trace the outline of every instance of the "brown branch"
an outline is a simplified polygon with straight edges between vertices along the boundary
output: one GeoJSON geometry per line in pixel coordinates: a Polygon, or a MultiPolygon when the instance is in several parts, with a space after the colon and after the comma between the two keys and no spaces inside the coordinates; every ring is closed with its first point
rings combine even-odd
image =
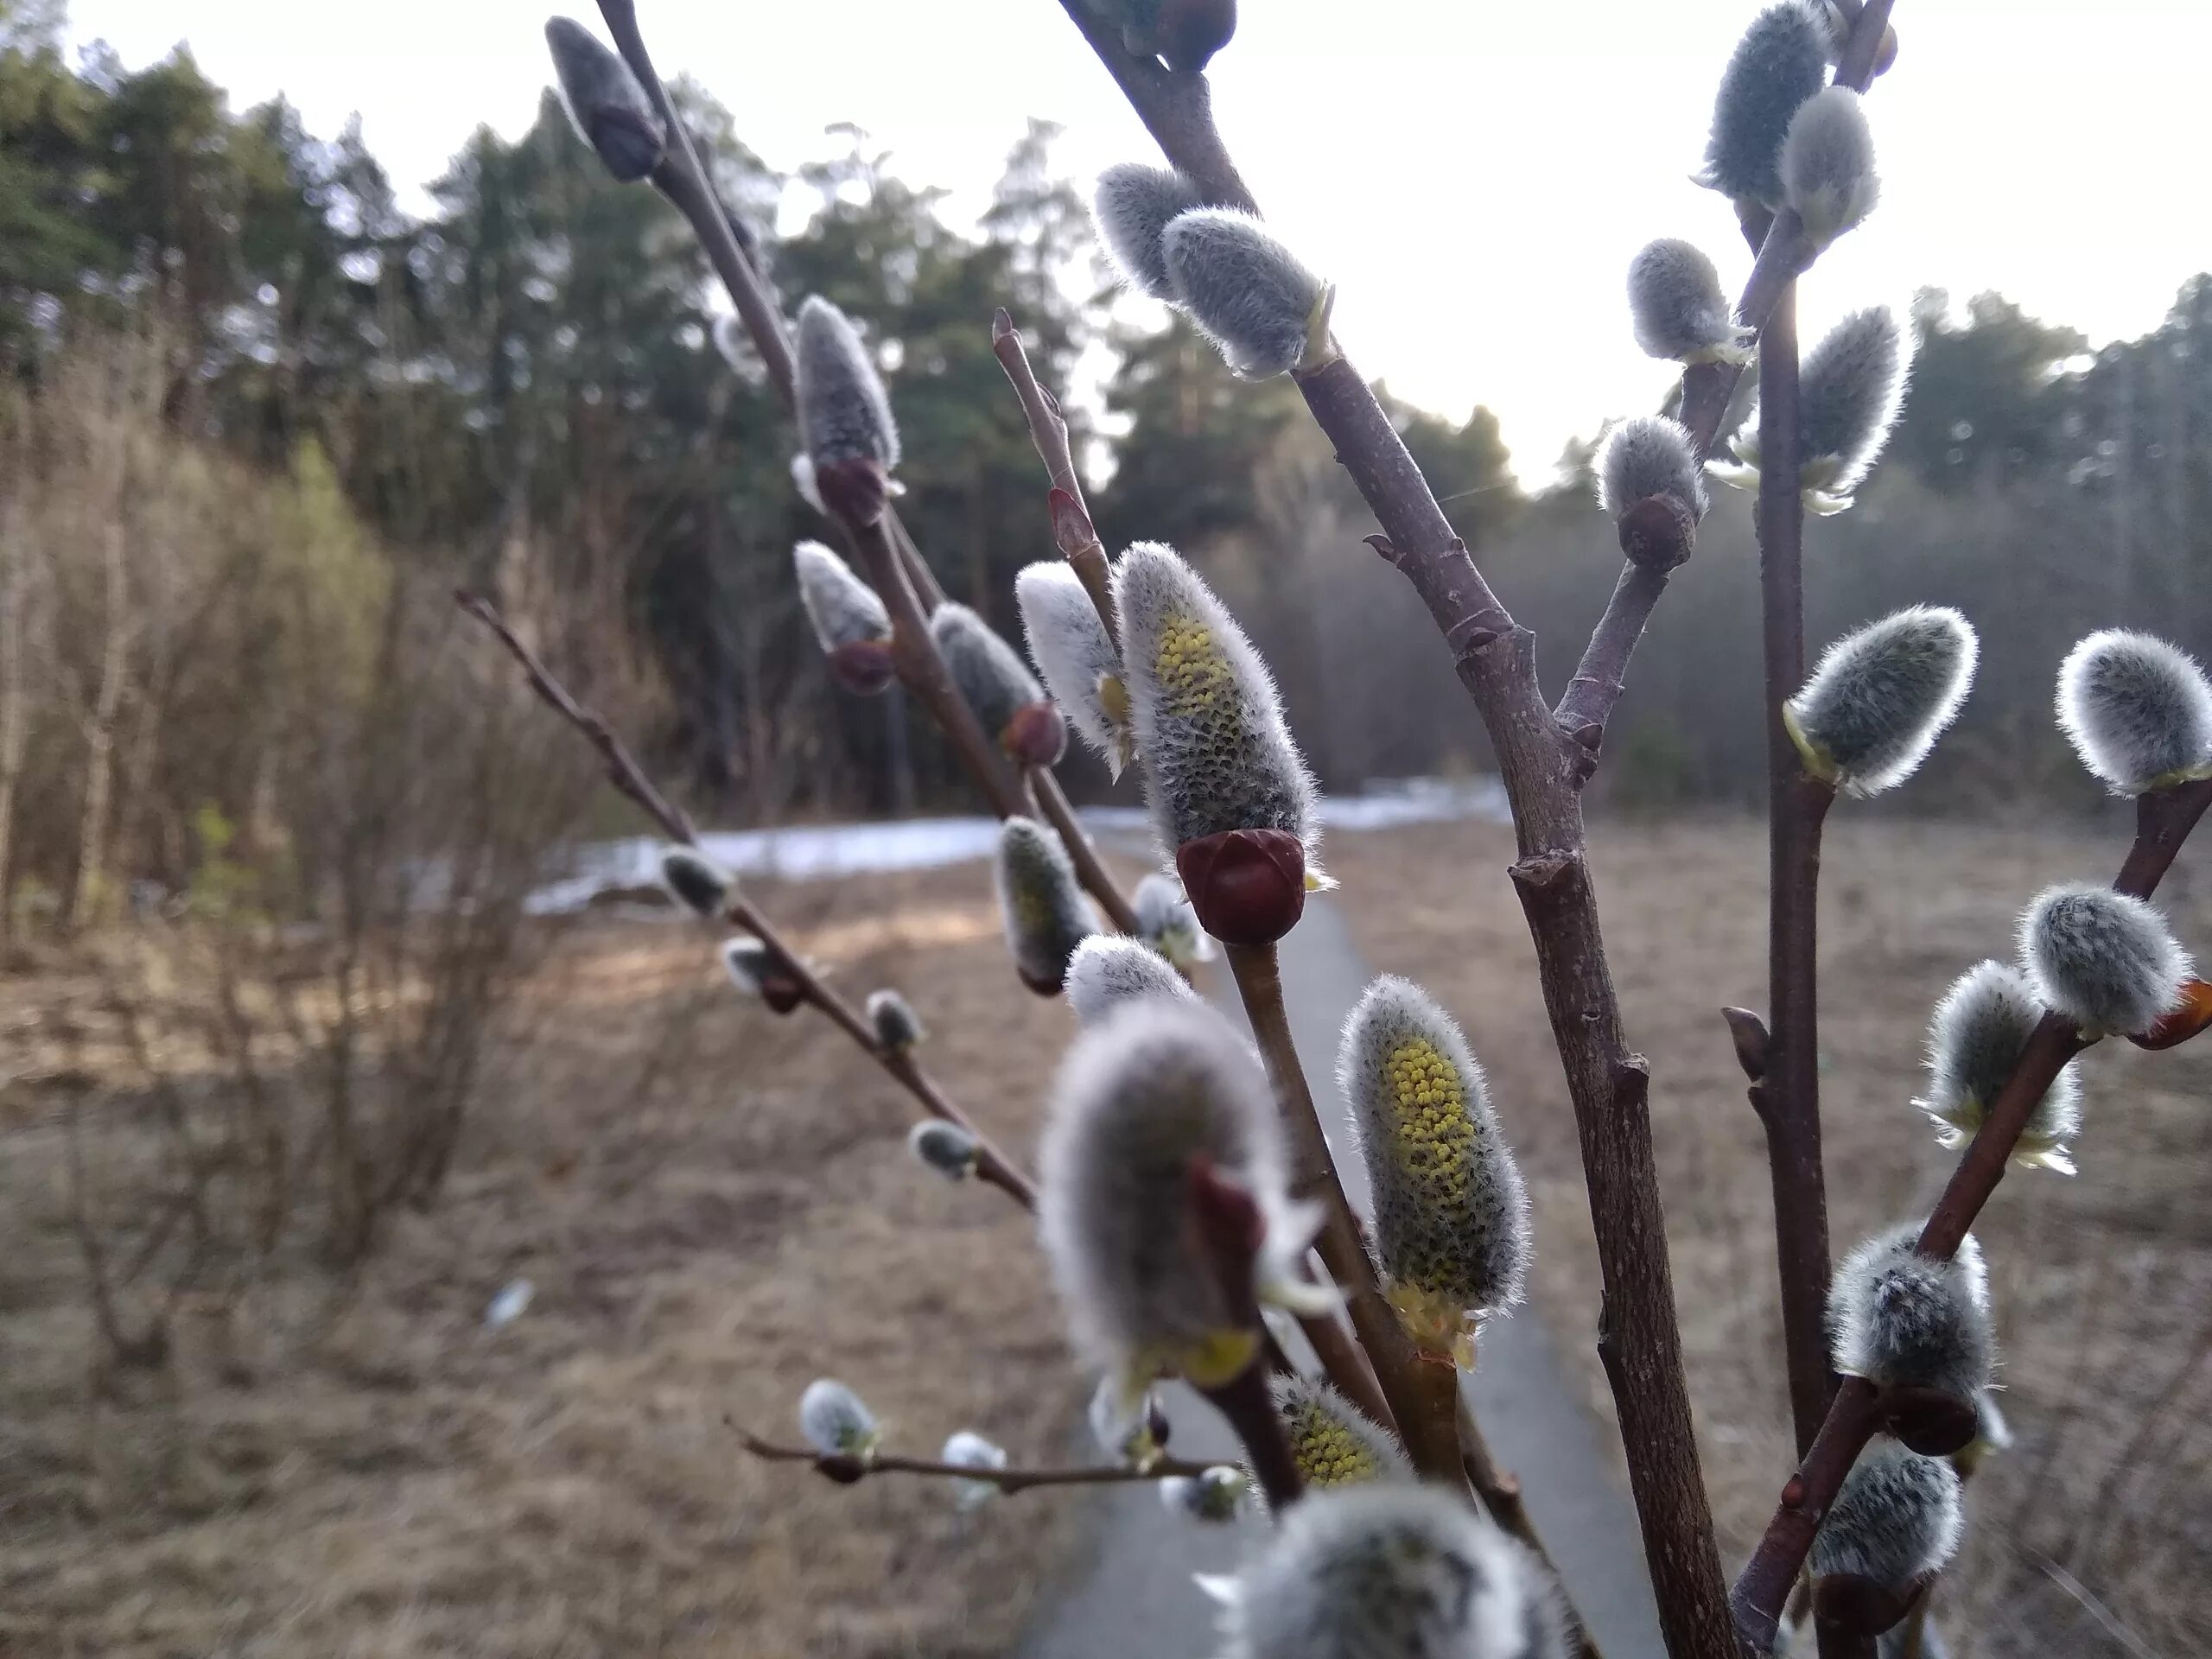
{"type": "Polygon", "coordinates": [[[1120,1465],[1092,1465],[1065,1467],[973,1467],[936,1460],[881,1453],[863,1457],[841,1453],[821,1453],[810,1448],[773,1444],[740,1428],[738,1439],[749,1453],[766,1461],[805,1463],[829,1478],[847,1485],[874,1475],[900,1474],[968,1480],[994,1484],[1007,1494],[1040,1488],[1150,1483],[1173,1478],[1202,1478],[1212,1465],[1163,1458],[1140,1468],[1120,1465]]]}
{"type": "MultiPolygon", "coordinates": [[[[1758,1653],[1771,1652],[1782,1611],[1821,1523],[1862,1448],[1882,1422],[1878,1395],[1863,1378],[1846,1378],[1839,1388],[1812,1445],[1783,1489],[1779,1506],[1733,1588],[1732,1605],[1738,1630],[1758,1653]]],[[[2037,1027],[2008,1080],[1992,1103],[1984,1123],[1962,1156],[1916,1242],[1919,1253],[1938,1260],[1952,1257],[2002,1179],[2032,1113],[2063,1068],[2088,1045],[2070,1021],[2048,1013],[2037,1027]]],[[[2212,779],[2149,793],[2139,799],[2137,834],[2115,885],[2116,890],[2143,899],[2153,893],[2189,835],[2212,802],[2212,779]]]]}
{"type": "MultiPolygon", "coordinates": [[[[800,988],[804,997],[858,1045],[912,1095],[927,1116],[954,1124],[974,1138],[977,1153],[976,1177],[1000,1188],[1028,1210],[1035,1207],[1034,1185],[918,1067],[905,1050],[885,1047],[877,1041],[872,1025],[817,975],[752,901],[733,887],[726,908],[728,917],[755,935],[779,959],[779,966],[800,988]]],[[[518,637],[493,602],[480,595],[456,593],[460,607],[490,631],[522,669],[532,691],[598,750],[609,781],[652,819],[668,839],[687,846],[697,845],[697,835],[688,816],[663,795],[611,728],[597,712],[578,702],[518,637]]]]}
{"type": "Polygon", "coordinates": [[[1576,746],[1577,778],[1586,782],[1594,772],[1610,715],[1624,692],[1626,667],[1667,585],[1673,566],[1630,557],[1554,717],[1576,746]]]}
{"type": "Polygon", "coordinates": [[[1027,777],[1040,809],[1066,849],[1081,882],[1106,911],[1115,928],[1132,936],[1139,930],[1134,906],[1122,894],[1079,822],[1071,805],[1049,768],[1030,768],[1027,777]]]}
{"type": "MultiPolygon", "coordinates": [[[[1515,1474],[1498,1467],[1462,1390],[1457,1402],[1458,1431],[1465,1470],[1484,1510],[1501,1528],[1532,1549],[1551,1571],[1564,1596],[1564,1581],[1524,1505],[1522,1484],[1515,1474]]],[[[1570,1606],[1574,1620],[1578,1659],[1602,1659],[1602,1654],[1580,1613],[1570,1606]]]]}
{"type": "Polygon", "coordinates": [[[1768,1141],[1787,1370],[1796,1448],[1802,1456],[1819,1428],[1832,1390],[1825,1313],[1830,1273],[1818,1080],[1817,899],[1821,825],[1834,791],[1808,776],[1782,710],[1804,679],[1799,362],[1794,285],[1785,289],[1768,318],[1760,354],[1760,476],[1758,505],[1770,787],[1770,1037],[1766,1066],[1755,1098],[1768,1141]]]}
{"type": "Polygon", "coordinates": [[[1067,424],[1056,399],[1039,384],[1011,315],[1003,307],[995,312],[992,326],[992,347],[1022,406],[1033,442],[1046,467],[1052,488],[1052,522],[1056,543],[1082,582],[1117,650],[1120,641],[1107,556],[1091,519],[1069,445],[1067,424]]]}
{"type": "Polygon", "coordinates": [[[1267,1068],[1290,1140],[1293,1189],[1297,1196],[1319,1203],[1325,1215],[1315,1248],[1345,1299],[1349,1315],[1409,1455],[1423,1476],[1467,1489],[1452,1403],[1446,1400],[1440,1417],[1437,1395],[1419,1373],[1421,1362],[1398,1316],[1382,1294],[1333,1160],[1289,1031],[1275,946],[1224,944],[1225,954],[1267,1068]]]}

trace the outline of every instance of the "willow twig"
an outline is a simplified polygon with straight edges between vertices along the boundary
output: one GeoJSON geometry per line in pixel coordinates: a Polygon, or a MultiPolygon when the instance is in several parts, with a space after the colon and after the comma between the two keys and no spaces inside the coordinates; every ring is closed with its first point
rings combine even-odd
{"type": "Polygon", "coordinates": [[[1027,779],[1044,817],[1052,825],[1067,851],[1080,881],[1106,911],[1115,928],[1124,933],[1135,935],[1139,926],[1134,909],[1106,869],[1092,841],[1083,829],[1071,804],[1050,769],[1039,767],[1029,769],[1027,779]]]}
{"type": "Polygon", "coordinates": [[[1117,650],[1120,640],[1106,553],[1091,519],[1069,444],[1068,426],[1056,398],[1039,384],[1008,310],[997,309],[992,323],[992,347],[1022,406],[1033,442],[1046,467],[1053,493],[1051,506],[1055,542],[1084,586],[1117,650]]]}
{"type": "MultiPolygon", "coordinates": [[[[1770,1652],[1779,1630],[1782,1610],[1821,1522],[1859,1454],[1883,1420],[1878,1393],[1864,1378],[1845,1378],[1798,1469],[1783,1488],[1780,1504],[1733,1588],[1731,1605],[1741,1636],[1760,1653],[1770,1652]]],[[[2089,1044],[2065,1017],[2050,1012],[2041,1020],[1931,1212],[1916,1244],[1920,1254],[1941,1261],[1952,1257],[2002,1179],[2031,1116],[2062,1069],[2089,1044]]],[[[2212,804],[2212,779],[2151,792],[2139,798],[2137,834],[2114,885],[2117,891],[2141,899],[2154,892],[2189,835],[2212,804]]]]}
{"type": "MultiPolygon", "coordinates": [[[[778,957],[780,968],[801,988],[804,999],[830,1020],[909,1092],[927,1116],[954,1124],[972,1136],[977,1151],[976,1177],[1002,1190],[1026,1209],[1034,1209],[1034,1185],[918,1066],[909,1053],[879,1044],[869,1022],[817,975],[752,901],[734,887],[725,907],[728,918],[753,934],[778,957]]],[[[635,804],[672,842],[696,847],[699,839],[689,817],[658,790],[603,717],[575,698],[518,637],[494,604],[484,596],[457,593],[456,602],[494,636],[520,666],[532,691],[598,750],[609,783],[635,804]]]]}
{"type": "Polygon", "coordinates": [[[849,1484],[875,1475],[900,1474],[970,1481],[995,1485],[1009,1495],[1033,1489],[1150,1483],[1173,1478],[1202,1478],[1213,1465],[1164,1458],[1139,1467],[1119,1465],[1088,1465],[1065,1467],[993,1467],[958,1465],[938,1460],[880,1453],[862,1457],[842,1453],[822,1453],[811,1448],[774,1444],[739,1428],[738,1439],[749,1453],[766,1461],[804,1463],[836,1482],[849,1484]]]}

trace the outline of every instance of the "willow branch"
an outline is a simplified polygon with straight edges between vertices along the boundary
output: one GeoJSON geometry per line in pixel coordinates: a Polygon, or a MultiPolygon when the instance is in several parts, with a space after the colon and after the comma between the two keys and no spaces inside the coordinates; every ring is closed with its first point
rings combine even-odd
{"type": "Polygon", "coordinates": [[[1224,952],[1257,1041],[1289,1136],[1294,1193],[1321,1205],[1324,1221],[1315,1247],[1346,1300],[1348,1314],[1409,1455],[1423,1476],[1467,1489],[1453,1413],[1447,1400],[1440,1417],[1437,1393],[1421,1373],[1421,1361],[1395,1312],[1382,1295],[1326,1140],[1289,1030],[1275,946],[1224,944],[1224,952]]]}
{"type": "MultiPolygon", "coordinates": [[[[1464,1469],[1484,1510],[1503,1529],[1531,1548],[1552,1571],[1555,1581],[1565,1584],[1541,1535],[1526,1510],[1519,1478],[1497,1465],[1462,1389],[1456,1405],[1457,1426],[1464,1469]]],[[[1600,1649],[1578,1612],[1575,1616],[1579,1659],[1602,1659],[1600,1649]]]]}
{"type": "MultiPolygon", "coordinates": [[[[1799,1468],[1784,1485],[1779,1506],[1735,1586],[1731,1602],[1738,1630],[1758,1652],[1771,1652],[1780,1627],[1781,1611],[1822,1521],[1862,1448],[1884,1421],[1878,1394],[1864,1378],[1845,1378],[1799,1468]]],[[[2031,1036],[2010,1077],[1996,1095],[1980,1128],[1966,1150],[1922,1231],[1916,1247],[1924,1255],[1944,1261],[1954,1255],[2004,1177],[2027,1122],[2062,1069],[2089,1044],[2072,1023],[2056,1013],[2045,1014],[2031,1036]]],[[[2148,793],[2139,799],[2137,835],[2113,887],[2131,897],[2149,898],[2212,801],[2212,780],[2148,793]]]]}
{"type": "Polygon", "coordinates": [[[1201,1478],[1213,1465],[1162,1458],[1141,1468],[1119,1465],[1091,1465],[1065,1467],[981,1467],[879,1452],[864,1458],[842,1453],[821,1453],[810,1448],[773,1444],[740,1428],[738,1439],[750,1454],[765,1461],[804,1463],[833,1481],[848,1485],[875,1475],[900,1474],[970,1481],[995,1485],[1009,1495],[1033,1489],[1150,1483],[1173,1478],[1201,1478]]]}
{"type": "MultiPolygon", "coordinates": [[[[977,1178],[998,1187],[1026,1209],[1034,1209],[1034,1185],[918,1066],[909,1052],[879,1044],[871,1024],[816,974],[752,901],[734,887],[726,906],[728,918],[759,938],[810,1003],[853,1040],[912,1096],[926,1115],[963,1128],[976,1142],[977,1178]]],[[[671,842],[696,847],[697,835],[690,817],[660,791],[602,715],[576,700],[518,636],[494,604],[483,596],[458,593],[457,604],[493,635],[522,670],[533,693],[586,739],[599,753],[608,781],[646,815],[671,842]]]]}
{"type": "Polygon", "coordinates": [[[1133,906],[1120,891],[1050,769],[1040,767],[1030,769],[1027,778],[1042,812],[1067,850],[1082,885],[1098,900],[1118,931],[1134,935],[1139,929],[1133,906]]]}
{"type": "Polygon", "coordinates": [[[1090,517],[1069,445],[1068,426],[1057,399],[1039,385],[1009,313],[1003,307],[995,312],[992,326],[993,350],[1021,404],[1033,442],[1046,467],[1052,492],[1050,502],[1055,543],[1078,577],[1118,651],[1120,639],[1106,553],[1090,517]]]}

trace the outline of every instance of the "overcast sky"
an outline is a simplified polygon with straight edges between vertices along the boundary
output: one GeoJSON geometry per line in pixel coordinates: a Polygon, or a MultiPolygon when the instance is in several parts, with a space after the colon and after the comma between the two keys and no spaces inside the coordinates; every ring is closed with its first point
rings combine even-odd
{"type": "MultiPolygon", "coordinates": [[[[1541,478],[1569,437],[1656,401],[1667,376],[1630,343],[1619,290],[1629,257],[1652,236],[1688,235],[1715,255],[1732,289],[1749,265],[1725,203],[1691,185],[1719,67],[1755,5],[1749,0],[1244,0],[1240,35],[1214,66],[1217,113],[1230,149],[1280,232],[1340,287],[1337,330],[1362,369],[1414,400],[1459,418],[1480,402],[1497,411],[1523,477],[1541,478]]],[[[1902,58],[1870,105],[1885,177],[1883,207],[1806,281],[1806,324],[1932,283],[1960,297],[1991,287],[2101,341],[2154,326],[2184,276],[2212,267],[2212,200],[2202,124],[2202,65],[2212,59],[2212,0],[1899,0],[1902,58]]],[[[953,189],[949,215],[969,222],[1026,115],[1064,123],[1063,163],[1079,176],[1155,152],[1053,0],[639,0],[642,22],[663,71],[688,68],[736,112],[740,131],[771,165],[784,168],[835,149],[823,128],[842,119],[867,126],[906,178],[953,189]]],[[[72,0],[77,38],[105,37],[136,67],[184,39],[240,108],[283,90],[326,136],[358,110],[370,145],[403,183],[428,181],[479,122],[512,136],[526,126],[545,80],[542,0],[378,0],[373,7],[255,0],[72,0]]],[[[570,11],[597,27],[590,0],[570,11]]]]}

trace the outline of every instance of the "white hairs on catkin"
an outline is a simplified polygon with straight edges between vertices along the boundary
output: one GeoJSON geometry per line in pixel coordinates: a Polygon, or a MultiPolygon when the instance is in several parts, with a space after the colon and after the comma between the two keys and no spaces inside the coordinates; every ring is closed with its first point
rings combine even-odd
{"type": "Polygon", "coordinates": [[[1864,1241],[1846,1255],[1834,1273],[1827,1311],[1833,1363],[1839,1373],[1864,1376],[1882,1388],[1934,1388],[1971,1404],[1991,1380],[1995,1357],[1986,1271],[1978,1242],[1967,1235],[1951,1261],[1938,1261],[1920,1255],[1916,1248],[1922,1224],[1901,1224],[1864,1241]]]}
{"type": "Polygon", "coordinates": [[[1834,41],[1825,17],[1801,0],[1786,0],[1759,13],[1740,40],[1724,71],[1716,98],[1705,165],[1696,181],[1740,202],[1755,202],[1777,212],[1785,205],[1780,164],[1785,139],[1798,109],[1824,86],[1834,41]]]}
{"type": "Polygon", "coordinates": [[[866,1013],[878,1044],[887,1050],[898,1050],[913,1046],[926,1033],[912,1007],[898,990],[886,988],[871,993],[866,1002],[866,1013]]]}
{"type": "Polygon", "coordinates": [[[1323,1490],[1376,1480],[1413,1480],[1415,1477],[1410,1460],[1395,1440],[1326,1381],[1278,1373],[1269,1378],[1270,1394],[1300,1476],[1308,1488],[1323,1490]]]}
{"type": "Polygon", "coordinates": [[[2212,685],[2195,659],[2162,639],[2132,631],[2107,629],[2080,640],[2061,666],[2057,688],[2058,724],[2089,771],[2118,794],[2128,797],[2212,773],[2212,685]]]}
{"type": "Polygon", "coordinates": [[[1127,1002],[1150,996],[1195,1001],[1196,994],[1163,956],[1135,938],[1100,933],[1084,939],[1069,959],[1065,975],[1065,995],[1077,1018],[1085,1027],[1098,1025],[1127,1002]]]}
{"type": "Polygon", "coordinates": [[[893,630],[887,610],[875,592],[855,575],[838,555],[819,541],[802,540],[794,546],[793,561],[802,604],[821,647],[826,654],[849,644],[888,640],[893,630]]]}
{"type": "Polygon", "coordinates": [[[834,1379],[820,1378],[810,1383],[802,1395],[798,1412],[804,1438],[821,1454],[866,1458],[874,1451],[880,1441],[880,1429],[874,1416],[855,1391],[834,1379]]]}
{"type": "Polygon", "coordinates": [[[1061,990],[1070,958],[1084,940],[1099,931],[1095,912],[1081,889],[1071,860],[1056,836],[1031,819],[1016,816],[1002,823],[995,868],[996,888],[1007,944],[1024,983],[1044,995],[1061,990]]]}
{"type": "Polygon", "coordinates": [[[1456,1023],[1423,989],[1403,978],[1383,976],[1372,982],[1345,1022],[1337,1073],[1364,1158],[1373,1197],[1373,1249],[1389,1296],[1419,1344],[1429,1352],[1458,1352],[1467,1363],[1474,1320],[1519,1300],[1531,1250],[1524,1184],[1488,1097],[1484,1078],[1456,1023]]]}
{"type": "Polygon", "coordinates": [[[1860,1455],[1815,1538],[1809,1561],[1815,1579],[1845,1573],[1866,1579],[1894,1592],[1902,1592],[1923,1576],[1938,1570],[1955,1554],[1962,1528],[1959,1476],[1947,1459],[1919,1455],[1887,1436],[1877,1436],[1860,1455]]]}
{"type": "Polygon", "coordinates": [[[1257,1352],[1258,1332],[1244,1329],[1190,1219],[1192,1169],[1199,1159],[1251,1196],[1266,1229],[1255,1276],[1263,1290],[1288,1284],[1313,1230],[1314,1215],[1289,1198],[1280,1119],[1261,1063],[1217,1012],[1191,998],[1147,997],[1130,1001],[1077,1037],[1052,1085],[1040,1153],[1038,1229],[1080,1355],[1135,1394],[1156,1375],[1180,1373],[1201,1387],[1222,1384],[1240,1373],[1257,1352]]]}
{"type": "Polygon", "coordinates": [[[1137,937],[1171,963],[1182,966],[1212,959],[1214,953],[1211,938],[1203,930],[1179,880],[1155,870],[1141,878],[1131,901],[1137,919],[1137,937]]]}
{"type": "Polygon", "coordinates": [[[720,918],[734,885],[734,879],[719,864],[692,847],[676,845],[664,849],[659,861],[663,882],[673,897],[702,918],[712,920],[720,918]]]}
{"type": "Polygon", "coordinates": [[[665,132],[646,92],[624,60],[582,25],[567,17],[554,17],[545,24],[544,35],[555,65],[561,100],[575,130],[593,149],[611,176],[618,182],[632,183],[647,177],[659,163],[665,151],[665,132]]]}
{"type": "Polygon", "coordinates": [[[1808,682],[1784,706],[1784,720],[1809,771],[1851,796],[1872,796],[1900,785],[1916,771],[1956,716],[1970,690],[1979,654],[1976,633],[1961,613],[1947,607],[1914,606],[1866,626],[1832,644],[1808,682]]]}
{"type": "Polygon", "coordinates": [[[1252,215],[1231,209],[1205,207],[1184,213],[1167,225],[1161,247],[1175,299],[1241,378],[1264,378],[1287,372],[1303,364],[1316,334],[1325,334],[1326,287],[1252,215]]]}
{"type": "Polygon", "coordinates": [[[1713,261],[1694,244],[1677,238],[1659,238],[1637,252],[1629,267],[1628,292],[1632,326],[1637,345],[1650,356],[1690,365],[1703,363],[1739,364],[1748,359],[1755,331],[1738,326],[1713,261]]]}
{"type": "Polygon", "coordinates": [[[1167,225],[1181,214],[1206,204],[1198,185],[1177,172],[1137,163],[1122,163],[1100,174],[1093,200],[1093,217],[1101,241],[1118,269],[1130,283],[1155,300],[1172,301],[1177,297],[1168,270],[1163,243],[1167,225]]]}
{"type": "Polygon", "coordinates": [[[930,617],[930,631],[954,684],[988,736],[998,740],[1020,709],[1047,702],[1046,691],[1017,652],[969,607],[948,601],[937,607],[930,617]]]}
{"type": "MultiPolygon", "coordinates": [[[[1847,510],[1882,452],[1903,410],[1914,349],[1913,336],[1891,307],[1877,306],[1850,314],[1828,332],[1804,358],[1800,385],[1801,488],[1806,508],[1816,513],[1833,514],[1847,510]]],[[[1755,486],[1759,467],[1758,412],[1756,404],[1730,444],[1737,464],[1712,463],[1714,475],[1741,488],[1755,486]]]]}
{"type": "Polygon", "coordinates": [[[2018,929],[2022,960],[2037,995],[2045,1005],[2075,1022],[2086,1034],[2143,1034],[2180,1003],[2193,969],[2190,956],[2175,939],[2160,912],[2143,900],[2096,885],[2060,885],[2039,893],[2024,914],[2018,929]]]}
{"type": "Polygon", "coordinates": [[[1274,1533],[1240,1573],[1233,1602],[1225,1612],[1226,1659],[1563,1659],[1570,1652],[1566,1617],[1555,1581],[1534,1554],[1473,1510],[1436,1489],[1401,1483],[1370,1483],[1311,1494],[1285,1511],[1274,1533]]]}
{"type": "Polygon", "coordinates": [[[1114,592],[1124,645],[1124,665],[1140,749],[1147,760],[1146,791],[1161,848],[1170,856],[1184,843],[1231,829],[1285,830],[1304,843],[1309,871],[1319,868],[1319,830],[1314,785],[1288,730],[1272,677],[1242,630],[1205,582],[1173,550],[1159,543],[1137,543],[1128,550],[1116,566],[1114,592]]]}
{"type": "Polygon", "coordinates": [[[1601,508],[1617,520],[1641,501],[1654,496],[1669,496],[1688,510],[1693,520],[1702,519],[1709,502],[1689,433],[1680,423],[1662,415],[1633,416],[1615,423],[1606,434],[1596,458],[1595,471],[1601,508]]]}
{"type": "Polygon", "coordinates": [[[887,390],[874,361],[846,315],[821,296],[811,296],[799,308],[795,349],[796,394],[800,429],[816,472],[831,465],[858,461],[874,461],[887,471],[897,467],[900,455],[899,441],[887,390]]]}
{"type": "MultiPolygon", "coordinates": [[[[1942,1146],[1954,1149],[1962,1147],[1980,1130],[1999,1091],[2011,1075],[2045,1009],[2024,973],[2005,963],[1984,960],[1954,982],[1933,1011],[1928,1046],[1929,1092],[1914,1103],[1938,1125],[1942,1146]]],[[[2075,1173],[2069,1147],[2080,1128],[2080,1084],[2076,1065],[2069,1061],[2032,1109],[2012,1159],[2024,1166],[2075,1173]]]]}
{"type": "Polygon", "coordinates": [[[1027,566],[1016,575],[1015,592],[1031,658],[1054,700],[1070,719],[1080,736],[1104,759],[1111,775],[1117,778],[1132,756],[1133,737],[1128,726],[1128,709],[1119,657],[1090,595],[1074,570],[1063,561],[1045,561],[1027,566]]]}
{"type": "Polygon", "coordinates": [[[1864,221],[1878,202],[1879,188],[1871,129],[1859,93],[1847,86],[1828,86],[1802,103],[1792,118],[1780,157],[1779,169],[1788,205],[1796,211],[1815,245],[1824,246],[1864,221]]]}
{"type": "Polygon", "coordinates": [[[909,1151],[922,1165],[953,1182],[966,1179],[975,1173],[981,1152],[974,1135],[958,1125],[930,1118],[914,1125],[906,1139],[909,1151]]]}

